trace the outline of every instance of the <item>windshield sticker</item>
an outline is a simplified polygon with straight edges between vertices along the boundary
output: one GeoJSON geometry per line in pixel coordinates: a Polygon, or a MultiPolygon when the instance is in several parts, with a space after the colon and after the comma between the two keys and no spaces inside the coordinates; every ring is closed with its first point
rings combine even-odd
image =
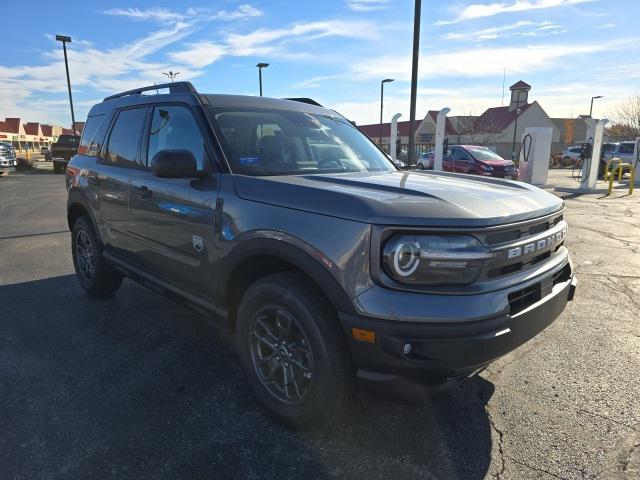
{"type": "Polygon", "coordinates": [[[240,165],[245,166],[250,166],[259,165],[260,163],[260,157],[240,157],[240,165]]]}

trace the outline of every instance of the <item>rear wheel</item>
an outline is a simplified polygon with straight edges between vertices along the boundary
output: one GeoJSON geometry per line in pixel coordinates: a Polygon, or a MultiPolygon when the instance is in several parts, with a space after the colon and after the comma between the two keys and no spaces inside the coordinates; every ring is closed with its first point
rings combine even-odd
{"type": "Polygon", "coordinates": [[[423,163],[419,162],[417,165],[417,168],[421,170],[423,170],[425,168],[423,163]]]}
{"type": "Polygon", "coordinates": [[[242,298],[238,311],[236,335],[236,345],[250,384],[259,400],[268,411],[282,422],[297,428],[311,428],[332,423],[347,411],[354,394],[354,383],[351,362],[346,341],[336,322],[335,314],[321,297],[316,289],[302,276],[292,273],[279,273],[263,278],[250,287],[242,298]]]}
{"type": "Polygon", "coordinates": [[[96,296],[103,296],[110,295],[118,289],[122,282],[122,276],[113,270],[105,261],[102,256],[102,246],[97,238],[90,219],[86,214],[75,220],[72,231],[72,255],[77,278],[81,286],[89,293],[96,296]]]}

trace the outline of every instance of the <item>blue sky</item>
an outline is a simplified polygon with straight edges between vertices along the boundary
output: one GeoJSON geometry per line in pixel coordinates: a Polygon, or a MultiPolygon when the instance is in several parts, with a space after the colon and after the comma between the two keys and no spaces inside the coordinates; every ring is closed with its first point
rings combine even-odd
{"type": "MultiPolygon", "coordinates": [[[[408,120],[413,1],[401,0],[243,1],[123,2],[33,1],[27,4],[9,0],[3,7],[2,45],[6,46],[0,59],[0,117],[21,116],[23,120],[70,124],[61,47],[54,39],[55,34],[71,35],[69,58],[77,119],[84,119],[90,105],[113,92],[167,80],[162,72],[179,71],[178,79],[192,81],[200,91],[215,93],[258,94],[256,62],[271,63],[264,73],[265,96],[310,96],[361,124],[378,122],[380,80],[389,77],[397,80],[385,87],[385,121],[399,111],[408,120]]],[[[533,86],[530,98],[538,100],[551,116],[574,116],[588,112],[590,96],[606,95],[595,103],[594,116],[610,116],[617,101],[640,90],[640,32],[638,25],[640,2],[634,0],[423,0],[418,116],[428,109],[452,108],[452,114],[480,114],[484,109],[501,104],[503,73],[505,68],[507,86],[522,78],[533,86]]]]}

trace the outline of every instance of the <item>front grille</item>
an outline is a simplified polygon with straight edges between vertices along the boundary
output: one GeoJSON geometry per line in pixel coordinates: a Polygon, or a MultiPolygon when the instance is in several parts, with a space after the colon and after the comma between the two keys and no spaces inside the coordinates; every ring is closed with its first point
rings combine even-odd
{"type": "Polygon", "coordinates": [[[556,234],[563,230],[563,216],[559,215],[536,222],[529,222],[520,226],[502,229],[484,234],[481,238],[491,251],[495,253],[495,259],[490,263],[482,276],[485,279],[493,279],[520,271],[534,266],[552,258],[564,243],[564,238],[556,239],[556,234]],[[547,240],[548,244],[538,248],[537,241],[547,240]],[[520,251],[510,256],[510,250],[519,248],[520,246],[520,251]],[[525,250],[527,245],[536,247],[525,250]],[[546,236],[545,232],[550,232],[546,236]]]}
{"type": "Polygon", "coordinates": [[[486,244],[492,245],[512,241],[519,239],[521,234],[520,230],[511,230],[507,231],[489,234],[485,237],[486,244]]]}
{"type": "Polygon", "coordinates": [[[527,308],[541,299],[541,283],[537,283],[522,289],[512,292],[508,296],[508,300],[510,307],[510,314],[514,315],[527,308]]]}

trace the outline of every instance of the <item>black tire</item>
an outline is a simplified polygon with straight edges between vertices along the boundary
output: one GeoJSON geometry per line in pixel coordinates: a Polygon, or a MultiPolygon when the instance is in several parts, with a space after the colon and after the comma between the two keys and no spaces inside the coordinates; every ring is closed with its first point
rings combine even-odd
{"type": "Polygon", "coordinates": [[[346,339],[337,322],[336,315],[314,286],[302,276],[291,272],[269,275],[255,283],[245,293],[238,308],[236,335],[236,346],[250,385],[260,402],[270,414],[289,426],[300,429],[307,429],[325,426],[334,422],[347,412],[355,394],[354,373],[346,339]],[[280,331],[280,348],[274,348],[267,343],[279,345],[261,325],[269,324],[275,333],[280,331]],[[272,383],[265,380],[264,370],[271,373],[272,383]],[[284,385],[284,392],[278,389],[278,378],[284,385]],[[271,321],[268,314],[274,310],[275,320],[271,321]],[[272,358],[261,366],[259,359],[272,358]],[[287,324],[288,318],[289,330],[279,324],[287,324]],[[287,375],[292,382],[286,382],[287,375]],[[290,397],[289,388],[294,393],[290,397]]]}
{"type": "Polygon", "coordinates": [[[82,215],[75,222],[72,229],[72,256],[77,278],[82,288],[92,295],[97,296],[107,296],[118,290],[122,282],[122,276],[113,270],[105,261],[102,256],[103,248],[96,235],[90,219],[87,215],[82,215]]]}
{"type": "Polygon", "coordinates": [[[417,168],[420,170],[424,170],[424,166],[423,163],[419,162],[417,165],[417,168]]]}

